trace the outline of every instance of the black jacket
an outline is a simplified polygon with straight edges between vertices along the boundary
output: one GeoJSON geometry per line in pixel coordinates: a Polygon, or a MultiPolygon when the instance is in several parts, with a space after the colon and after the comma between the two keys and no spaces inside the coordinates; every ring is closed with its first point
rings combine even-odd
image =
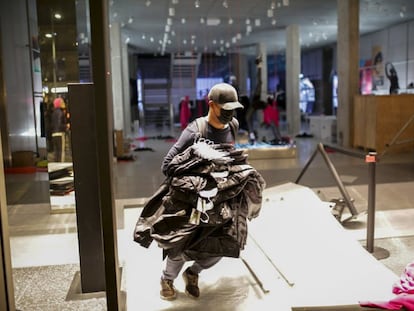
{"type": "Polygon", "coordinates": [[[265,182],[261,175],[247,163],[246,155],[229,144],[208,145],[204,143],[196,143],[174,157],[166,168],[169,177],[164,181],[160,188],[145,205],[136,225],[134,233],[134,240],[144,247],[148,247],[154,239],[165,251],[164,255],[169,254],[173,256],[180,254],[190,260],[219,256],[238,257],[240,250],[244,248],[247,236],[247,221],[259,215],[265,182]],[[212,208],[199,213],[201,218],[198,224],[191,223],[191,217],[201,205],[212,208]],[[212,196],[205,199],[205,193],[212,196]]]}

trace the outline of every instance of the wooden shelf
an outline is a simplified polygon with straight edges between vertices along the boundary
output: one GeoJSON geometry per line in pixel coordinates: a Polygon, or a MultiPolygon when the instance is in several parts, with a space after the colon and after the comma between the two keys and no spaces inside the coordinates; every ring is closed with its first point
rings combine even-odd
{"type": "MultiPolygon", "coordinates": [[[[414,94],[401,94],[399,95],[358,95],[354,97],[354,124],[353,147],[375,151],[381,154],[386,148],[388,152],[396,153],[410,151],[414,151],[414,141],[407,143],[394,145],[387,149],[387,144],[390,144],[394,138],[401,129],[410,119],[414,113],[414,94]]],[[[397,141],[414,140],[414,122],[411,122],[401,134],[397,141]]]]}

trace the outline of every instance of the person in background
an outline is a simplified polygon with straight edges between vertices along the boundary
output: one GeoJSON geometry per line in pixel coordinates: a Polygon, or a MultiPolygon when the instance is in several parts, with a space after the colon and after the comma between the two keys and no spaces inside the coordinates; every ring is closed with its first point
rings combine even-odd
{"type": "Polygon", "coordinates": [[[54,155],[54,162],[65,162],[65,141],[67,126],[66,117],[65,113],[63,109],[65,106],[63,99],[60,97],[58,97],[53,101],[54,109],[51,116],[51,132],[52,140],[54,155]]]}

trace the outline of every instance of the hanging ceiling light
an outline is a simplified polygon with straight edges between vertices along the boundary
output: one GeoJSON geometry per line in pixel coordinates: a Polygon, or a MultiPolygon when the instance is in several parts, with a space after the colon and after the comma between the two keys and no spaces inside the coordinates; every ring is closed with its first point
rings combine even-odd
{"type": "Polygon", "coordinates": [[[224,0],[222,4],[224,8],[228,9],[226,8],[228,8],[228,4],[227,0],[224,0]]]}
{"type": "Polygon", "coordinates": [[[195,8],[199,8],[200,6],[200,1],[199,0],[195,0],[194,4],[195,8]]]}
{"type": "Polygon", "coordinates": [[[149,0],[147,0],[145,4],[148,8],[151,4],[151,1],[149,0]]]}

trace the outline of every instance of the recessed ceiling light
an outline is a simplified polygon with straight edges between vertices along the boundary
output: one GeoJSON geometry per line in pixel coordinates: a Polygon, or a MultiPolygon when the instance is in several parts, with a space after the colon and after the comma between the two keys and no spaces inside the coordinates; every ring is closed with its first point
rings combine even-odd
{"type": "Polygon", "coordinates": [[[220,24],[220,19],[218,18],[207,18],[207,25],[210,26],[216,26],[220,24]]]}
{"type": "Polygon", "coordinates": [[[268,9],[267,12],[267,16],[270,17],[268,18],[273,17],[273,10],[272,9],[268,9]]]}

